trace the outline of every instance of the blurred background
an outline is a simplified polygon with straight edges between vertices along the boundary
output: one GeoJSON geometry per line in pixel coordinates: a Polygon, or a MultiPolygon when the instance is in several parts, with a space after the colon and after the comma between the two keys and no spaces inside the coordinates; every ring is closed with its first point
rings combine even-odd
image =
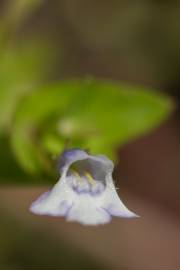
{"type": "Polygon", "coordinates": [[[180,226],[180,130],[179,122],[180,78],[180,1],[156,1],[150,0],[132,1],[48,0],[0,0],[0,7],[0,212],[1,216],[0,227],[0,266],[1,270],[48,269],[79,269],[160,270],[179,270],[180,226]],[[63,218],[36,217],[29,213],[28,208],[33,200],[57,181],[56,161],[59,154],[66,146],[88,148],[94,153],[106,154],[115,161],[116,166],[114,176],[119,193],[124,203],[132,210],[142,217],[137,220],[114,219],[111,223],[105,226],[93,227],[84,227],[78,224],[65,222],[63,218]]]}

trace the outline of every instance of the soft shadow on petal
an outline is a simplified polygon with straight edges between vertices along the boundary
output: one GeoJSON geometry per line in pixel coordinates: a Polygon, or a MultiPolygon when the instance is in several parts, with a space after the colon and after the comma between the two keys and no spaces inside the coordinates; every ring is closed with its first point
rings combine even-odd
{"type": "Polygon", "coordinates": [[[139,216],[131,211],[121,203],[122,204],[117,204],[117,203],[115,204],[111,204],[106,208],[105,208],[108,212],[110,214],[117,217],[130,218],[135,218],[139,217],[139,216]]]}
{"type": "Polygon", "coordinates": [[[33,214],[42,215],[59,216],[66,216],[69,210],[72,206],[73,205],[72,202],[65,200],[63,200],[56,204],[53,205],[48,202],[49,201],[39,202],[35,202],[31,205],[30,210],[33,214]]]}

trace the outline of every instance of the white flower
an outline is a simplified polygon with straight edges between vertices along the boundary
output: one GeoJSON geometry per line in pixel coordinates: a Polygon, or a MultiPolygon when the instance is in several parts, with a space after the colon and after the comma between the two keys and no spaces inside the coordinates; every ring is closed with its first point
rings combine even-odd
{"type": "Polygon", "coordinates": [[[94,156],[90,155],[84,151],[79,149],[74,149],[70,150],[64,151],[59,160],[59,169],[61,173],[61,177],[57,183],[52,189],[41,196],[31,205],[30,210],[33,214],[59,216],[65,216],[67,221],[77,221],[82,224],[91,225],[96,225],[110,222],[112,216],[128,218],[137,217],[138,216],[126,208],[118,196],[112,178],[112,174],[114,167],[113,163],[109,159],[102,155],[94,156]]]}

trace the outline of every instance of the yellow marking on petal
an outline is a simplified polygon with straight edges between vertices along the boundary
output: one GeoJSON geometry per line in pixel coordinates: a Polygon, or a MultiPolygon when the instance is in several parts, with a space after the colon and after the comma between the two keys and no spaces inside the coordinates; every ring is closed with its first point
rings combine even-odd
{"type": "Polygon", "coordinates": [[[91,175],[88,171],[85,171],[84,174],[88,181],[91,185],[95,185],[95,181],[91,175]]]}

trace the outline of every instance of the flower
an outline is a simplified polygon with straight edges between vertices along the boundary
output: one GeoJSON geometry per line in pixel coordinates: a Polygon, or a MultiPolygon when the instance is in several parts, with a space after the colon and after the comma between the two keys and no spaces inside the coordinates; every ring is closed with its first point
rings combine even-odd
{"type": "Polygon", "coordinates": [[[71,149],[63,152],[59,159],[58,165],[61,176],[56,185],[49,191],[40,196],[30,207],[30,211],[35,214],[57,216],[65,216],[67,221],[76,221],[82,224],[89,225],[105,224],[111,221],[111,216],[122,217],[127,218],[138,217],[138,216],[126,208],[118,196],[112,177],[114,166],[111,160],[106,157],[101,155],[93,156],[82,150],[78,149],[71,149]]]}

